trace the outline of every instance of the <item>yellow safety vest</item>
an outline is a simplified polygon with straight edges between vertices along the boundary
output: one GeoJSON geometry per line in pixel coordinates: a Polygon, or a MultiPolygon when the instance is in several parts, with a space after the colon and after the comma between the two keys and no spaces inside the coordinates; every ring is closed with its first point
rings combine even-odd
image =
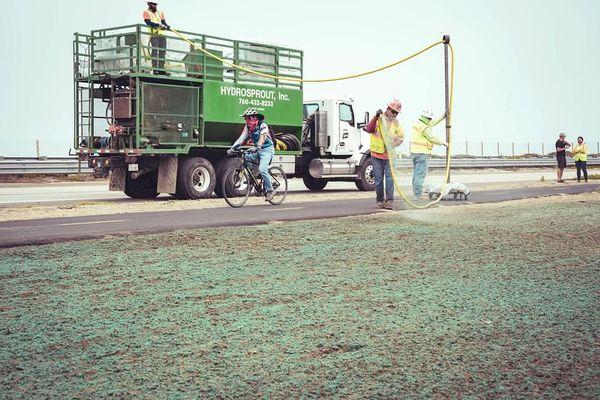
{"type": "Polygon", "coordinates": [[[431,154],[434,144],[443,144],[444,142],[432,135],[430,126],[419,119],[412,127],[412,133],[410,145],[410,152],[418,154],[431,154]]]}
{"type": "Polygon", "coordinates": [[[573,147],[572,153],[572,157],[574,161],[587,161],[587,155],[588,151],[587,144],[584,143],[580,145],[578,144],[573,147]]]}
{"type": "MultiPolygon", "coordinates": [[[[156,23],[160,25],[162,20],[164,19],[164,15],[161,11],[157,10],[156,14],[149,10],[146,10],[146,11],[150,17],[151,22],[156,23]]],[[[164,35],[164,33],[162,29],[158,28],[150,28],[151,35],[154,36],[159,36],[164,35]]]]}
{"type": "Polygon", "coordinates": [[[386,148],[385,143],[383,137],[390,139],[396,137],[403,138],[404,134],[403,130],[398,120],[394,119],[389,122],[385,121],[385,117],[379,117],[377,124],[376,131],[371,135],[370,140],[370,148],[371,152],[380,153],[386,153],[386,148]]]}

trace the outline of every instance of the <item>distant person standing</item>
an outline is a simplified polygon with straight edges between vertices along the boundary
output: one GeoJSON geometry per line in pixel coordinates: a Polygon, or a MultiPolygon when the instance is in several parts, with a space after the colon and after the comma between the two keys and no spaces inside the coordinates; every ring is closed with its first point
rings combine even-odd
{"type": "Polygon", "coordinates": [[[583,176],[586,183],[588,182],[587,165],[587,160],[588,148],[582,136],[577,137],[577,145],[574,146],[572,150],[572,156],[576,166],[577,170],[577,181],[580,182],[581,180],[581,174],[583,171],[583,176]]]}
{"type": "Polygon", "coordinates": [[[163,30],[170,30],[170,26],[166,22],[164,13],[157,9],[158,2],[147,2],[148,9],[144,11],[143,16],[144,21],[150,28],[151,37],[150,42],[152,49],[151,54],[152,60],[153,74],[170,75],[168,72],[164,71],[167,41],[163,30]]]}
{"type": "Polygon", "coordinates": [[[560,133],[559,138],[556,142],[555,146],[556,150],[557,166],[558,164],[557,173],[557,183],[564,183],[563,176],[564,169],[566,168],[566,149],[572,146],[566,140],[566,133],[560,133]]]}

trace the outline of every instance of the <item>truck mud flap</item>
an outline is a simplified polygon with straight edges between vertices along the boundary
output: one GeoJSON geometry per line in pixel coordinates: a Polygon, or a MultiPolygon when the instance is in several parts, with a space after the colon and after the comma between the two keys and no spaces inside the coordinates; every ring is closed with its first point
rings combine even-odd
{"type": "Polygon", "coordinates": [[[113,168],[111,171],[109,183],[109,191],[119,191],[123,192],[125,190],[126,168],[113,168]]]}
{"type": "Polygon", "coordinates": [[[168,157],[162,157],[160,158],[158,174],[158,184],[157,189],[158,193],[168,193],[172,194],[176,192],[176,186],[178,166],[178,160],[176,156],[172,156],[168,157]]]}

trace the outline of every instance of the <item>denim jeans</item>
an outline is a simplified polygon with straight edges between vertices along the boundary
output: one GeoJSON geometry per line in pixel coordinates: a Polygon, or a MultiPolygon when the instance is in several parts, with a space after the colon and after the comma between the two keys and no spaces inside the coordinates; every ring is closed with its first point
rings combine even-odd
{"type": "Polygon", "coordinates": [[[577,170],[577,177],[578,183],[581,179],[581,172],[583,172],[583,176],[585,181],[587,182],[588,178],[587,165],[587,161],[575,161],[575,163],[577,170]]]}
{"type": "Polygon", "coordinates": [[[375,182],[376,200],[378,202],[382,202],[385,200],[394,200],[394,185],[391,173],[389,160],[380,159],[375,157],[371,157],[373,169],[373,174],[375,182]],[[385,176],[385,185],[384,182],[384,174],[385,176]],[[384,196],[384,189],[385,191],[385,199],[384,196]]]}
{"type": "Polygon", "coordinates": [[[412,182],[413,192],[415,196],[421,196],[423,192],[423,184],[427,173],[428,167],[428,160],[430,156],[427,154],[422,154],[416,153],[411,155],[413,162],[413,177],[412,182]]]}
{"type": "Polygon", "coordinates": [[[274,155],[274,146],[269,146],[269,147],[261,149],[254,153],[247,153],[245,156],[245,162],[255,163],[259,160],[259,172],[262,178],[263,182],[263,187],[266,192],[273,191],[272,183],[270,177],[268,170],[269,165],[271,162],[274,155]]]}
{"type": "Polygon", "coordinates": [[[166,37],[162,35],[156,36],[151,37],[150,42],[152,48],[151,51],[152,63],[152,67],[155,68],[163,69],[165,65],[165,61],[167,42],[166,37]]]}

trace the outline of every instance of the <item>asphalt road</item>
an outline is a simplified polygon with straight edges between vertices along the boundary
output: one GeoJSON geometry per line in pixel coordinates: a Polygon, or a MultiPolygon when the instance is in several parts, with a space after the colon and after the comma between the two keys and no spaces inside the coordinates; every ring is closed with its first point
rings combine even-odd
{"type": "MultiPolygon", "coordinates": [[[[10,247],[97,238],[113,235],[142,234],[156,232],[166,232],[181,229],[226,226],[236,226],[262,224],[272,221],[282,221],[316,219],[369,214],[377,212],[387,212],[375,208],[374,199],[349,199],[343,200],[331,200],[327,201],[285,204],[278,206],[263,205],[259,206],[248,206],[237,209],[226,207],[194,210],[153,212],[45,219],[0,222],[0,247],[10,247]]],[[[493,190],[473,192],[469,199],[469,203],[489,203],[562,194],[573,194],[593,191],[600,189],[600,184],[580,185],[562,185],[523,189],[493,190]]],[[[444,201],[442,205],[456,205],[466,203],[459,201],[444,201]]],[[[407,207],[403,202],[397,201],[398,210],[407,207]]]]}
{"type": "MultiPolygon", "coordinates": [[[[99,181],[69,183],[68,182],[43,184],[27,183],[0,184],[0,207],[47,204],[86,201],[134,201],[121,192],[109,192],[107,182],[99,181]]],[[[555,178],[555,171],[551,169],[539,169],[535,170],[485,172],[477,171],[452,171],[452,181],[464,183],[470,185],[496,182],[539,181],[542,176],[551,181],[555,178]]],[[[355,184],[351,182],[329,182],[325,191],[338,190],[357,190],[355,184]]],[[[301,179],[290,179],[289,184],[289,192],[303,192],[307,191],[301,179]]],[[[425,184],[436,184],[444,181],[438,173],[430,173],[427,177],[425,184]]],[[[575,173],[571,168],[565,171],[565,179],[575,179],[575,173]]],[[[401,185],[410,185],[410,177],[401,178],[401,185]]],[[[167,194],[160,197],[169,198],[167,194]]]]}

